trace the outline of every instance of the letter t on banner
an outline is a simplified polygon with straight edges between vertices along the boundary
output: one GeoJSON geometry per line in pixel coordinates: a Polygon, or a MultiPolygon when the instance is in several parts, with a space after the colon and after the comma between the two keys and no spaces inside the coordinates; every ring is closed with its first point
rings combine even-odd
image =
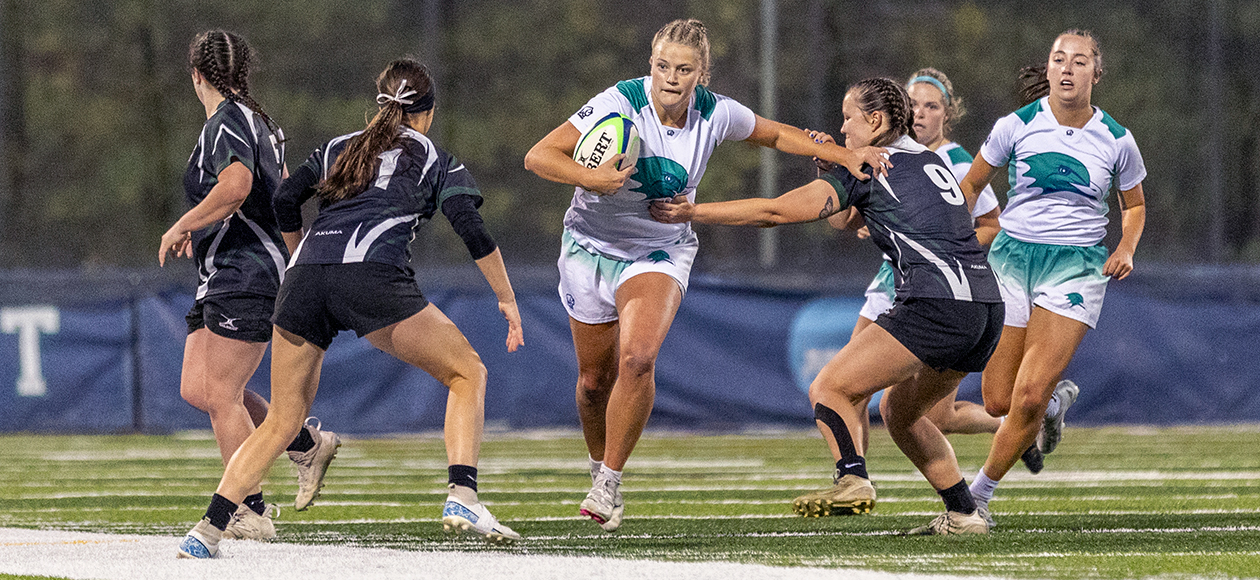
{"type": "Polygon", "coordinates": [[[0,309],[0,331],[9,334],[18,333],[20,370],[16,386],[19,396],[37,397],[46,395],[46,382],[42,373],[39,336],[42,333],[49,334],[58,333],[60,329],[60,321],[59,310],[54,306],[28,306],[26,307],[8,307],[0,309]]]}

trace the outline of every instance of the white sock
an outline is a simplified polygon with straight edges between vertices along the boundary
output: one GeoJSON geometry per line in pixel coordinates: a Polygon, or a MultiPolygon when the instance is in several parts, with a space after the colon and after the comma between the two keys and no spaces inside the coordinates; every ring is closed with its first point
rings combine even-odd
{"type": "Polygon", "coordinates": [[[590,471],[597,474],[603,466],[603,462],[594,459],[588,456],[588,466],[590,471]]]}
{"type": "Polygon", "coordinates": [[[1045,414],[1046,417],[1052,417],[1056,415],[1059,411],[1060,407],[1060,402],[1056,392],[1050,400],[1047,407],[1045,414]]]}
{"type": "Polygon", "coordinates": [[[1000,481],[991,479],[987,476],[982,467],[969,487],[972,495],[978,506],[985,507],[993,497],[994,492],[1000,481]]]}
{"type": "Polygon", "coordinates": [[[606,465],[602,465],[600,469],[600,474],[604,476],[608,477],[614,481],[617,485],[620,485],[623,471],[617,471],[610,468],[606,465]]]}

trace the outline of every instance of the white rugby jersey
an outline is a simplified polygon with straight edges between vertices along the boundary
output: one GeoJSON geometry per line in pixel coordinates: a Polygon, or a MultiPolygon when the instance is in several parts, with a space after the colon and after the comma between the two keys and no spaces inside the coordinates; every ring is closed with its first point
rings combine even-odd
{"type": "Polygon", "coordinates": [[[1050,110],[1046,96],[998,120],[979,153],[994,168],[1009,164],[1010,188],[1007,206],[1000,216],[1000,225],[1010,236],[1025,242],[1064,245],[1089,246],[1097,244],[1104,238],[1109,206],[1106,200],[1113,185],[1122,192],[1140,185],[1147,173],[1132,133],[1096,106],[1092,118],[1081,129],[1060,125],[1050,110]]]}
{"type": "Polygon", "coordinates": [[[653,220],[648,212],[650,201],[684,194],[694,203],[695,190],[703,175],[709,158],[717,144],[725,140],[745,140],[752,134],[757,117],[751,110],[734,100],[698,86],[692,96],[684,128],[663,126],[650,102],[651,76],[620,82],[594,97],[568,120],[582,135],[590,130],[597,121],[612,112],[622,113],[635,123],[641,139],[640,158],[625,185],[613,195],[600,196],[577,186],[564,223],[576,242],[584,248],[613,258],[631,260],[691,235],[690,224],[663,224],[653,220]]]}
{"type": "MultiPolygon", "coordinates": [[[[961,183],[972,165],[973,157],[957,143],[949,142],[934,150],[936,154],[946,163],[957,181],[961,183]]],[[[991,186],[986,185],[979,195],[971,214],[973,219],[984,215],[991,211],[999,205],[995,194],[991,186]]]]}

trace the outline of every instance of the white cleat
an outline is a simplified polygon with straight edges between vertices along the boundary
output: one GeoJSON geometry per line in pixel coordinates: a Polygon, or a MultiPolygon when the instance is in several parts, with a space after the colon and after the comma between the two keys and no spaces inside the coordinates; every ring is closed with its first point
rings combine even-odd
{"type": "Polygon", "coordinates": [[[500,523],[489,511],[484,505],[479,502],[468,506],[453,496],[448,496],[443,509],[442,519],[444,531],[455,534],[467,532],[483,536],[487,541],[495,543],[511,543],[522,539],[520,535],[507,526],[500,523]]]}
{"type": "Polygon", "coordinates": [[[1069,380],[1061,380],[1056,386],[1052,397],[1058,399],[1059,403],[1058,413],[1045,417],[1042,429],[1038,432],[1037,445],[1044,456],[1052,453],[1062,439],[1065,415],[1079,395],[1079,387],[1069,380]]]}
{"type": "Polygon", "coordinates": [[[958,512],[947,512],[939,516],[927,525],[908,530],[904,535],[983,535],[989,533],[989,527],[982,515],[977,511],[970,514],[965,514],[958,512]]]}
{"type": "Polygon", "coordinates": [[[315,443],[314,447],[304,452],[289,451],[288,455],[297,468],[299,488],[295,498],[295,510],[304,512],[319,496],[327,469],[342,442],[336,433],[320,431],[321,424],[316,417],[308,417],[303,426],[309,430],[315,443]]]}
{"type": "Polygon", "coordinates": [[[182,540],[179,546],[177,558],[206,559],[214,558],[218,553],[218,545],[223,533],[211,524],[209,519],[203,518],[188,533],[182,540]]]}
{"type": "Polygon", "coordinates": [[[241,504],[233,515],[226,528],[222,533],[222,538],[263,541],[272,540],[277,536],[273,521],[279,514],[279,507],[275,504],[268,504],[263,514],[258,514],[252,509],[244,504],[241,504]]]}
{"type": "Polygon", "coordinates": [[[619,529],[624,513],[624,503],[620,489],[620,484],[612,479],[613,478],[601,475],[596,478],[594,485],[580,505],[580,513],[598,523],[604,531],[611,532],[619,529]]]}

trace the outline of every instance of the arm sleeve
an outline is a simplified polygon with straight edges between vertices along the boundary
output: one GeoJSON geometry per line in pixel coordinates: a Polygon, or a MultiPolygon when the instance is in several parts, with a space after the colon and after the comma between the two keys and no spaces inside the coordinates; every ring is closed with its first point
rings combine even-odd
{"type": "Polygon", "coordinates": [[[301,206],[308,199],[314,195],[316,191],[315,187],[319,181],[319,175],[316,169],[308,162],[302,164],[283,181],[277,190],[273,200],[273,204],[279,225],[282,232],[292,232],[301,230],[302,224],[301,206]]]}
{"type": "MultiPolygon", "coordinates": [[[[858,188],[859,182],[845,167],[838,166],[827,173],[823,174],[820,178],[830,184],[836,192],[840,205],[837,211],[855,205],[861,195],[861,190],[870,188],[858,188]]],[[[865,173],[870,170],[869,166],[863,165],[862,169],[865,173]]]]}
{"type": "Polygon", "coordinates": [[[1016,115],[1012,114],[997,120],[991,132],[981,147],[979,153],[984,160],[993,167],[1001,167],[1007,165],[1010,161],[1014,145],[1014,133],[1023,123],[1016,115]]]}
{"type": "Polygon", "coordinates": [[[477,210],[482,201],[482,197],[465,194],[456,194],[445,198],[441,205],[441,210],[451,224],[454,230],[464,242],[473,260],[478,260],[492,253],[498,247],[485,229],[482,218],[477,210]]]}
{"type": "Polygon", "coordinates": [[[1118,142],[1118,148],[1116,185],[1120,191],[1126,191],[1132,189],[1141,183],[1147,175],[1143,159],[1130,130],[1118,142]]]}

